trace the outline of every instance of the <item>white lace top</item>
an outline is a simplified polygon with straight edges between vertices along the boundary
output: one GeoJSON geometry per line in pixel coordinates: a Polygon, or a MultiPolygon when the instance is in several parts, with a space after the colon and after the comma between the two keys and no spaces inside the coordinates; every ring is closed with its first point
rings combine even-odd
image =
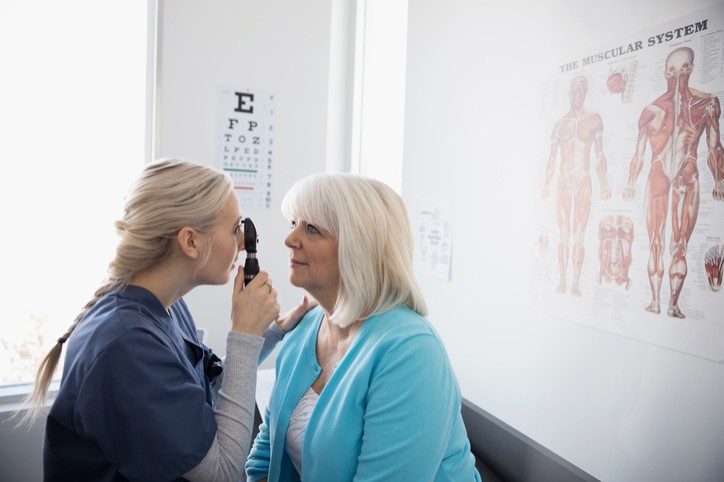
{"type": "Polygon", "coordinates": [[[301,477],[302,471],[302,450],[304,435],[308,425],[309,420],[320,396],[310,387],[302,397],[293,411],[291,417],[286,436],[285,447],[297,471],[301,477]]]}

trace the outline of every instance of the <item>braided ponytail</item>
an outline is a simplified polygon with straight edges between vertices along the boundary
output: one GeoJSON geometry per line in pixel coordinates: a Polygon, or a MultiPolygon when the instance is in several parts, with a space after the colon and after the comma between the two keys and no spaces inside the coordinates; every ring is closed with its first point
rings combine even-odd
{"type": "Polygon", "coordinates": [[[107,279],[96,291],[93,297],[83,308],[68,329],[48,352],[39,365],[33,390],[25,399],[31,407],[21,415],[17,411],[18,425],[30,426],[39,418],[47,396],[48,388],[58,365],[64,344],[89,310],[104,296],[127,286],[134,275],[156,265],[169,255],[171,243],[182,226],[192,226],[201,232],[210,232],[229,195],[233,192],[233,182],[228,175],[206,166],[181,160],[160,160],[147,165],[127,196],[123,217],[115,223],[119,239],[115,256],[109,265],[107,279]]]}

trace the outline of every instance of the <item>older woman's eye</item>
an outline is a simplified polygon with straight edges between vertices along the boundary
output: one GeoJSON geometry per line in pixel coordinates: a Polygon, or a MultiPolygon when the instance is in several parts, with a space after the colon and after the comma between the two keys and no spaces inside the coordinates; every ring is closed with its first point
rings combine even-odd
{"type": "Polygon", "coordinates": [[[291,222],[290,228],[292,229],[296,227],[297,226],[297,222],[293,220],[291,222]]]}
{"type": "Polygon", "coordinates": [[[314,225],[308,224],[307,225],[307,232],[312,233],[318,233],[320,232],[314,225]]]}

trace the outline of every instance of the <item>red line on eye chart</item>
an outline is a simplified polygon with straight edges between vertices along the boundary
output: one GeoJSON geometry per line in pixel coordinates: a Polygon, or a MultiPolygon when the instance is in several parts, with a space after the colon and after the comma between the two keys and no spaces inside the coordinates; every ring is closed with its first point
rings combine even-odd
{"type": "MultiPolygon", "coordinates": [[[[255,174],[258,173],[258,170],[245,169],[225,168],[224,169],[225,171],[240,172],[251,173],[255,174]]],[[[234,186],[234,190],[253,191],[255,188],[252,186],[241,186],[238,185],[234,186]]]]}

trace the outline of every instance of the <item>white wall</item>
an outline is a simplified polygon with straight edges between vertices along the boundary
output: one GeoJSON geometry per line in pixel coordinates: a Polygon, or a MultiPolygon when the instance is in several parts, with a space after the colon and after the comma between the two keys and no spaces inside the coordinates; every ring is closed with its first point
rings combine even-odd
{"type": "MultiPolygon", "coordinates": [[[[536,141],[540,133],[548,139],[551,127],[536,124],[543,73],[559,58],[716,3],[702,0],[582,2],[573,0],[504,2],[409,0],[405,142],[402,192],[414,217],[418,203],[440,197],[454,202],[452,272],[451,282],[420,276],[431,310],[431,318],[444,339],[466,398],[593,476],[605,481],[710,481],[724,479],[724,365],[526,309],[531,247],[528,225],[534,222],[531,206],[520,202],[540,193],[540,165],[547,159],[536,141]]],[[[700,171],[708,169],[700,158],[700,171]]]]}
{"type": "MultiPolygon", "coordinates": [[[[309,2],[270,1],[266,2],[219,0],[212,2],[175,0],[161,2],[160,20],[159,87],[158,120],[160,126],[157,157],[178,156],[209,164],[214,162],[215,97],[217,84],[226,85],[273,93],[275,97],[275,134],[273,199],[270,211],[242,211],[254,220],[260,238],[258,253],[261,269],[269,272],[279,293],[279,300],[283,311],[298,303],[303,293],[288,284],[288,253],[282,242],[290,227],[279,211],[282,196],[294,181],[311,172],[343,168],[346,145],[342,119],[347,114],[344,99],[349,97],[344,60],[349,58],[347,10],[332,0],[309,2]]],[[[225,351],[225,338],[230,325],[230,285],[226,287],[201,287],[186,296],[198,325],[208,328],[207,343],[222,355],[225,351]]]]}
{"type": "MultiPolygon", "coordinates": [[[[455,203],[452,282],[421,277],[435,323],[446,343],[467,399],[603,481],[678,480],[717,480],[724,472],[724,412],[724,369],[723,365],[555,318],[524,312],[517,303],[527,268],[514,256],[529,249],[524,240],[527,211],[504,202],[507,198],[539,188],[525,172],[538,169],[540,154],[524,137],[538,127],[530,112],[538,93],[531,89],[552,58],[668,19],[715,2],[700,0],[590,3],[570,0],[489,4],[472,0],[410,0],[403,193],[412,209],[422,197],[452,197],[455,203]]],[[[341,2],[231,1],[200,2],[177,0],[162,1],[158,115],[160,122],[157,156],[177,156],[212,163],[215,89],[217,82],[270,91],[277,95],[274,207],[268,212],[250,212],[260,232],[259,258],[276,283],[283,308],[295,303],[302,294],[287,286],[287,255],[281,243],[288,227],[277,211],[281,197],[292,182],[307,173],[338,165],[345,147],[331,125],[345,116],[344,105],[329,99],[346,95],[345,76],[338,76],[340,44],[331,42],[334,35],[346,36],[345,19],[335,24],[341,2]]],[[[223,354],[229,320],[229,287],[206,287],[187,297],[199,323],[210,330],[208,342],[223,354]]],[[[36,432],[27,450],[40,451],[36,432]]]]}
{"type": "MultiPolygon", "coordinates": [[[[277,95],[274,199],[271,211],[243,213],[252,217],[259,231],[259,256],[261,268],[270,272],[277,288],[282,309],[290,307],[301,298],[302,293],[288,285],[287,253],[281,242],[290,228],[279,212],[281,197],[294,180],[314,171],[343,168],[349,148],[349,139],[342,120],[347,115],[348,75],[345,63],[348,59],[350,11],[338,0],[299,2],[273,0],[264,2],[220,0],[201,2],[190,0],[159,0],[160,25],[157,114],[159,121],[155,157],[182,157],[205,163],[213,163],[214,105],[217,83],[271,92],[277,95]]],[[[28,432],[15,430],[9,418],[18,405],[3,405],[0,409],[0,481],[34,481],[42,479],[42,452],[44,423],[38,423],[28,432]]],[[[230,325],[230,285],[225,287],[201,287],[186,297],[199,325],[209,329],[207,342],[223,355],[225,351],[225,337],[230,325]]],[[[123,133],[118,133],[119,142],[123,142],[123,133]]]]}

